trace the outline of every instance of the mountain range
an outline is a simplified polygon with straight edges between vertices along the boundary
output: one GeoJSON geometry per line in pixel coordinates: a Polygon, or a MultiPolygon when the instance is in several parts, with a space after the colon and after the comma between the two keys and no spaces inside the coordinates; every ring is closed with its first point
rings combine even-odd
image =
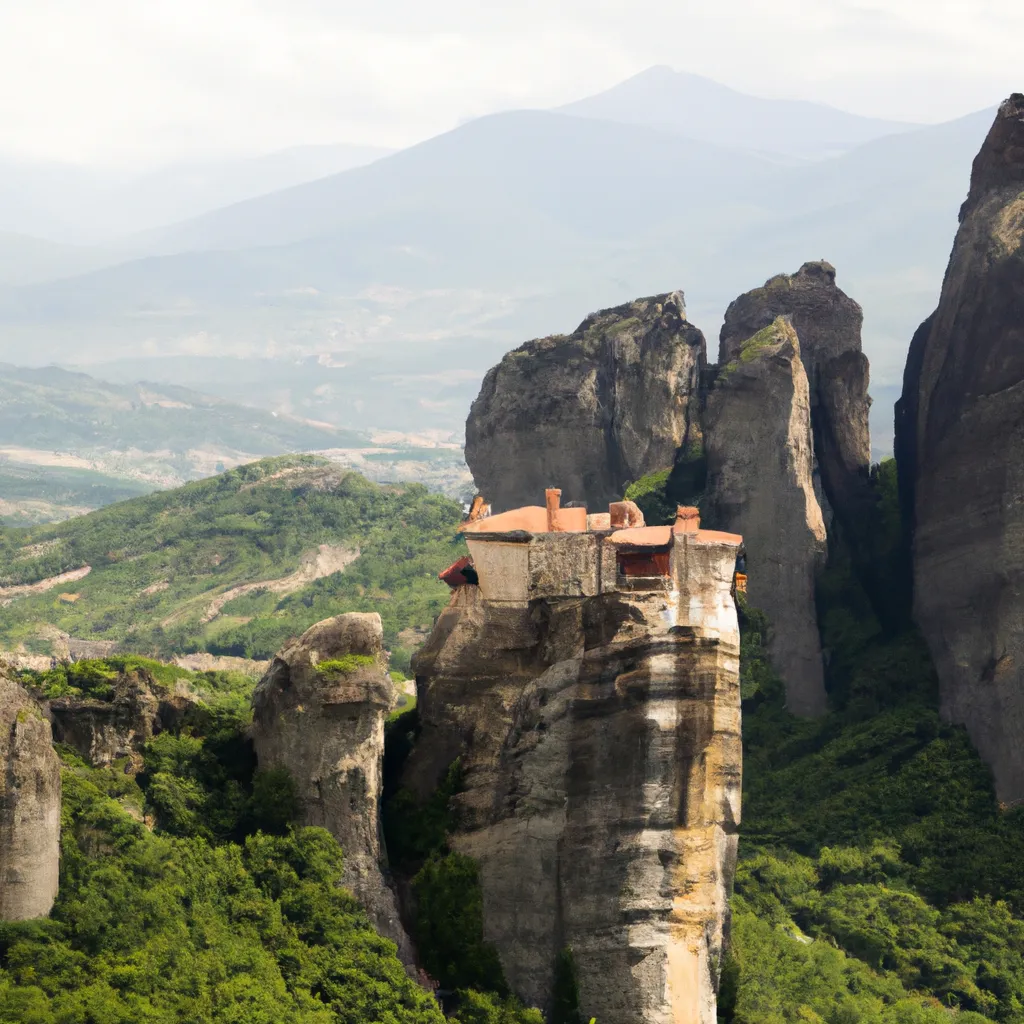
{"type": "MultiPolygon", "coordinates": [[[[817,104],[749,97],[692,75],[655,68],[609,91],[556,111],[514,111],[491,115],[376,161],[121,238],[115,246],[135,257],[70,276],[0,288],[0,358],[31,350],[37,360],[96,365],[111,379],[145,378],[202,385],[204,391],[350,427],[459,429],[483,373],[504,351],[528,337],[572,329],[588,312],[639,296],[682,287],[692,319],[713,341],[725,307],[736,295],[779,271],[792,271],[805,260],[826,258],[837,266],[842,287],[865,306],[865,342],[877,388],[896,384],[911,333],[934,302],[973,157],[993,115],[988,110],[942,125],[924,127],[861,118],[817,104]]],[[[883,433],[891,416],[876,407],[883,433]]]]}

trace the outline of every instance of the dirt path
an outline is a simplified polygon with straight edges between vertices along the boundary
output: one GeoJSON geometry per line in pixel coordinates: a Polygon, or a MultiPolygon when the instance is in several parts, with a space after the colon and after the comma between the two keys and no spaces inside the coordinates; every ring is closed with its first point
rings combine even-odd
{"type": "Polygon", "coordinates": [[[280,594],[291,593],[316,580],[343,570],[360,556],[359,550],[340,546],[322,544],[317,551],[305,554],[298,570],[288,576],[275,580],[251,582],[233,587],[214,598],[208,606],[201,620],[202,625],[208,623],[218,616],[227,603],[248,593],[259,590],[280,594]]]}
{"type": "Polygon", "coordinates": [[[75,582],[87,576],[91,571],[91,566],[86,565],[78,569],[74,570],[30,584],[0,587],[0,606],[7,606],[14,600],[18,598],[40,594],[62,585],[75,582]]]}

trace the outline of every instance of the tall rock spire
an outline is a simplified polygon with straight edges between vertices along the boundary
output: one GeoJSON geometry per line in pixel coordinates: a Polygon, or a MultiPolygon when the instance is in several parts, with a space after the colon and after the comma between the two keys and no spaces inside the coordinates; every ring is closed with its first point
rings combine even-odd
{"type": "Polygon", "coordinates": [[[919,329],[911,345],[896,421],[896,447],[908,529],[913,544],[914,615],[930,647],[939,674],[942,715],[964,726],[994,773],[998,798],[1012,804],[1024,800],[1024,407],[1024,94],[1015,94],[1003,103],[973,166],[971,182],[936,311],[919,329]]]}
{"type": "Polygon", "coordinates": [[[745,536],[749,601],[769,614],[772,627],[767,646],[774,666],[785,683],[788,708],[799,716],[814,717],[826,711],[823,663],[815,609],[815,575],[825,556],[826,531],[812,480],[814,459],[808,378],[801,360],[801,342],[788,319],[780,317],[738,345],[725,349],[735,356],[721,366],[708,398],[705,418],[709,484],[705,504],[712,523],[745,536]]]}

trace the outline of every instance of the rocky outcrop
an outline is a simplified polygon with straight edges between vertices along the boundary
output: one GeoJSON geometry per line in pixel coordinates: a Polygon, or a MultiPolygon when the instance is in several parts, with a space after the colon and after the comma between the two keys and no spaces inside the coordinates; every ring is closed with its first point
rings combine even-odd
{"type": "Polygon", "coordinates": [[[386,669],[380,616],[375,613],[350,613],[320,622],[278,652],[253,694],[253,738],[260,768],[284,767],[297,783],[304,824],[324,827],[334,834],[344,851],[344,881],[364,906],[379,932],[394,941],[405,964],[412,964],[412,949],[400,921],[394,894],[386,884],[381,869],[384,858],[380,833],[379,804],[381,796],[385,717],[396,703],[396,692],[386,669]]]}
{"type": "Polygon", "coordinates": [[[628,483],[650,472],[671,466],[679,448],[700,448],[699,387],[706,356],[703,334],[687,321],[681,292],[642,299],[591,315],[571,334],[530,341],[505,356],[486,376],[467,420],[465,456],[478,488],[496,512],[525,504],[556,481],[567,500],[603,506],[621,497],[628,483]]]}
{"type": "Polygon", "coordinates": [[[616,529],[610,523],[620,510],[587,518],[581,509],[546,510],[536,506],[481,520],[466,531],[479,582],[458,587],[415,662],[422,731],[405,769],[405,784],[426,797],[458,756],[464,779],[450,845],[478,863],[484,910],[484,938],[496,946],[510,987],[530,1005],[550,1006],[556,955],[569,946],[577,967],[582,1018],[609,1024],[714,1023],[716,988],[736,849],[741,761],[737,617],[731,590],[740,537],[698,530],[694,519],[681,519],[679,533],[668,526],[616,529]]]}
{"type": "Polygon", "coordinates": [[[50,726],[39,704],[16,682],[10,679],[0,669],[0,766],[4,770],[0,780],[0,920],[13,921],[46,916],[50,911],[58,890],[59,848],[61,805],[60,762],[52,747],[50,726]]]}
{"type": "Polygon", "coordinates": [[[825,553],[825,527],[813,485],[813,451],[809,386],[801,356],[801,343],[788,319],[780,317],[738,346],[728,345],[732,358],[721,366],[707,400],[705,417],[708,470],[707,514],[713,523],[744,536],[747,557],[748,595],[751,604],[766,611],[773,627],[767,644],[773,664],[786,684],[787,707],[797,715],[816,716],[826,710],[822,655],[815,611],[815,576],[825,553]]]}
{"type": "Polygon", "coordinates": [[[848,537],[855,541],[862,526],[869,518],[874,499],[868,480],[870,465],[869,402],[869,366],[861,345],[862,307],[836,286],[836,271],[832,264],[823,261],[805,263],[794,275],[778,274],[759,288],[740,296],[728,308],[720,337],[719,365],[724,366],[737,359],[744,343],[779,317],[787,317],[799,338],[800,356],[807,374],[816,462],[827,503],[841,523],[848,537]]]}
{"type": "Polygon", "coordinates": [[[155,735],[168,729],[179,728],[191,718],[205,714],[188,695],[172,692],[160,685],[146,669],[140,668],[120,674],[110,682],[108,691],[101,696],[67,696],[47,701],[55,741],[70,746],[94,767],[105,767],[125,758],[129,771],[136,772],[142,770],[144,745],[155,735]]]}
{"type": "Polygon", "coordinates": [[[912,513],[915,617],[930,647],[940,679],[942,713],[948,720],[965,725],[978,750],[993,769],[998,797],[1009,804],[1024,801],[1024,531],[1024,95],[1014,94],[1002,106],[976,161],[937,309],[914,337],[897,414],[897,453],[904,496],[912,513]]]}

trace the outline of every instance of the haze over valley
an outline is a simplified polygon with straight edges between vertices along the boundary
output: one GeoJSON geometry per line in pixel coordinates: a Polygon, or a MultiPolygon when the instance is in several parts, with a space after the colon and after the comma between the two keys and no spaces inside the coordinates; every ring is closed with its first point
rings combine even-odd
{"type": "Polygon", "coordinates": [[[308,147],[263,158],[154,171],[129,183],[99,182],[67,169],[17,178],[18,167],[0,169],[22,200],[0,208],[0,234],[0,357],[10,362],[75,366],[120,384],[145,379],[188,387],[237,402],[354,429],[434,430],[457,439],[483,373],[505,350],[530,337],[571,329],[589,312],[641,295],[682,287],[691,319],[713,340],[728,302],[746,286],[815,257],[834,262],[842,284],[865,308],[864,345],[872,364],[876,445],[883,452],[892,437],[888,413],[911,333],[934,302],[973,155],[991,120],[991,110],[928,126],[859,117],[816,103],[759,99],[696,76],[656,66],[607,91],[551,111],[523,110],[488,115],[392,155],[355,147],[308,147]]]}

